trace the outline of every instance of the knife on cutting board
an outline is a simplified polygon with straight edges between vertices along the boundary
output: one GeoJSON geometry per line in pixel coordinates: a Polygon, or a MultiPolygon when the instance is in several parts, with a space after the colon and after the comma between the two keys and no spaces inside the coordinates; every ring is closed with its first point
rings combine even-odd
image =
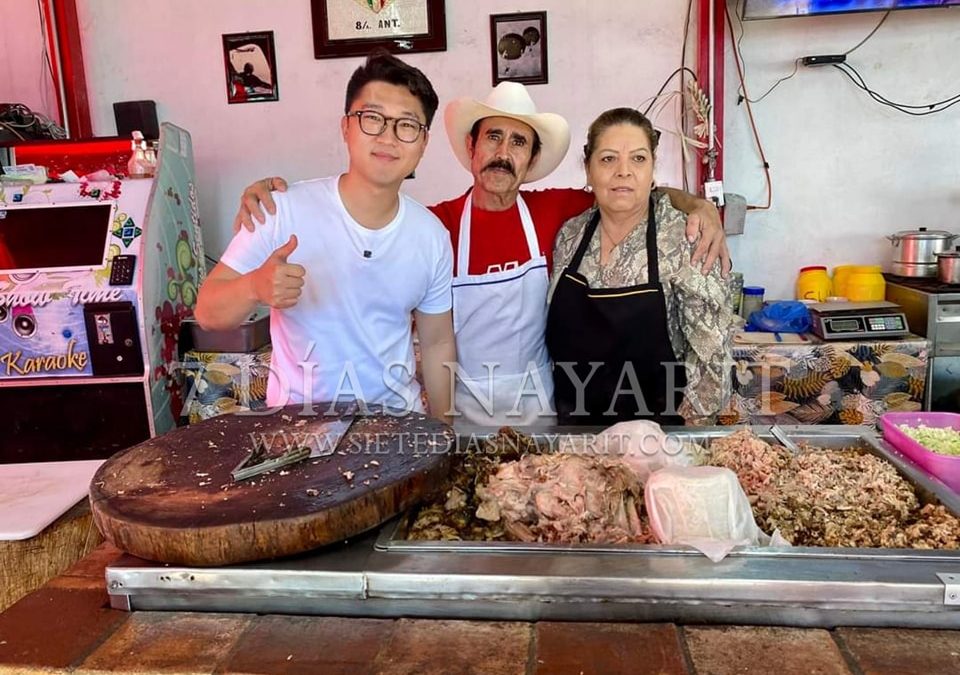
{"type": "Polygon", "coordinates": [[[240,481],[314,457],[332,456],[355,420],[356,412],[350,412],[335,419],[300,425],[300,421],[281,433],[272,432],[269,442],[264,438],[254,438],[253,447],[247,455],[230,473],[235,481],[240,481]]]}

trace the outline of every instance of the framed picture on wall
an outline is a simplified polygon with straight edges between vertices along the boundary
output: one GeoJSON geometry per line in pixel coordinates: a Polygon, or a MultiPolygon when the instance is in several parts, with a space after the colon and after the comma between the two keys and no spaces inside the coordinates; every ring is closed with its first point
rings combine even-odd
{"type": "Polygon", "coordinates": [[[492,69],[494,86],[502,81],[513,81],[525,84],[546,84],[548,79],[547,34],[547,20],[545,11],[490,15],[492,69]]]}
{"type": "Polygon", "coordinates": [[[443,0],[311,0],[315,59],[366,56],[371,50],[381,47],[398,54],[446,50],[445,8],[443,0]]]}
{"type": "Polygon", "coordinates": [[[278,84],[273,31],[232,34],[222,35],[227,89],[227,99],[229,104],[271,101],[278,101],[278,84]]]}

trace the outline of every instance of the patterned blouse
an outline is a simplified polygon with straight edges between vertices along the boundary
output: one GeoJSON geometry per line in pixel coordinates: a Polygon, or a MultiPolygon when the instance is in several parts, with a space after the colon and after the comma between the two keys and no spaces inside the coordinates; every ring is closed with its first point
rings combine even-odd
{"type": "MultiPolygon", "coordinates": [[[[688,242],[685,235],[686,216],[674,207],[663,193],[654,192],[660,277],[664,288],[669,336],[675,355],[686,363],[687,381],[683,401],[678,411],[688,424],[711,424],[730,396],[733,336],[742,325],[742,319],[732,312],[729,283],[721,277],[719,260],[706,277],[690,262],[695,245],[688,242]]],[[[646,219],[613,249],[606,265],[600,263],[600,226],[596,230],[578,270],[594,288],[616,288],[642,284],[648,281],[646,242],[646,219]]],[[[595,212],[594,208],[566,221],[556,238],[549,296],[551,301],[559,278],[573,257],[582,237],[586,225],[595,212]]]]}

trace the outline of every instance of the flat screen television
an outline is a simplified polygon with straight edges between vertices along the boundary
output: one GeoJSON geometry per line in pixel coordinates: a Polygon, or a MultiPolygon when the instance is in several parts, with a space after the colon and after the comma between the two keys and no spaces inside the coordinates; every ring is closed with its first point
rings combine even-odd
{"type": "Polygon", "coordinates": [[[0,205],[0,273],[12,273],[89,270],[105,267],[109,244],[109,235],[112,224],[113,202],[98,202],[94,203],[0,205]]]}
{"type": "Polygon", "coordinates": [[[891,9],[903,9],[960,6],[960,0],[881,0],[744,0],[742,15],[744,19],[759,19],[871,11],[885,11],[891,9]]]}

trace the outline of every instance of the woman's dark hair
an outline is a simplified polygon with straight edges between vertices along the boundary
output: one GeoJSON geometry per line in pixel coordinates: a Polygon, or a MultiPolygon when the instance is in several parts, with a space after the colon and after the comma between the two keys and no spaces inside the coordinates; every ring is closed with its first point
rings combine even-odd
{"type": "Polygon", "coordinates": [[[638,111],[631,108],[621,107],[607,110],[599,115],[590,125],[587,136],[587,141],[583,148],[584,154],[583,164],[587,165],[596,149],[596,144],[600,136],[610,127],[623,124],[629,124],[641,128],[646,134],[651,146],[651,152],[655,158],[659,137],[659,132],[655,131],[652,124],[648,118],[638,111]]]}
{"type": "Polygon", "coordinates": [[[421,103],[426,117],[426,126],[430,126],[438,106],[438,97],[428,78],[418,69],[398,59],[385,50],[379,49],[371,53],[364,64],[353,73],[347,85],[345,101],[345,114],[349,113],[353,103],[361,89],[370,82],[379,81],[394,85],[406,87],[421,103]]]}

